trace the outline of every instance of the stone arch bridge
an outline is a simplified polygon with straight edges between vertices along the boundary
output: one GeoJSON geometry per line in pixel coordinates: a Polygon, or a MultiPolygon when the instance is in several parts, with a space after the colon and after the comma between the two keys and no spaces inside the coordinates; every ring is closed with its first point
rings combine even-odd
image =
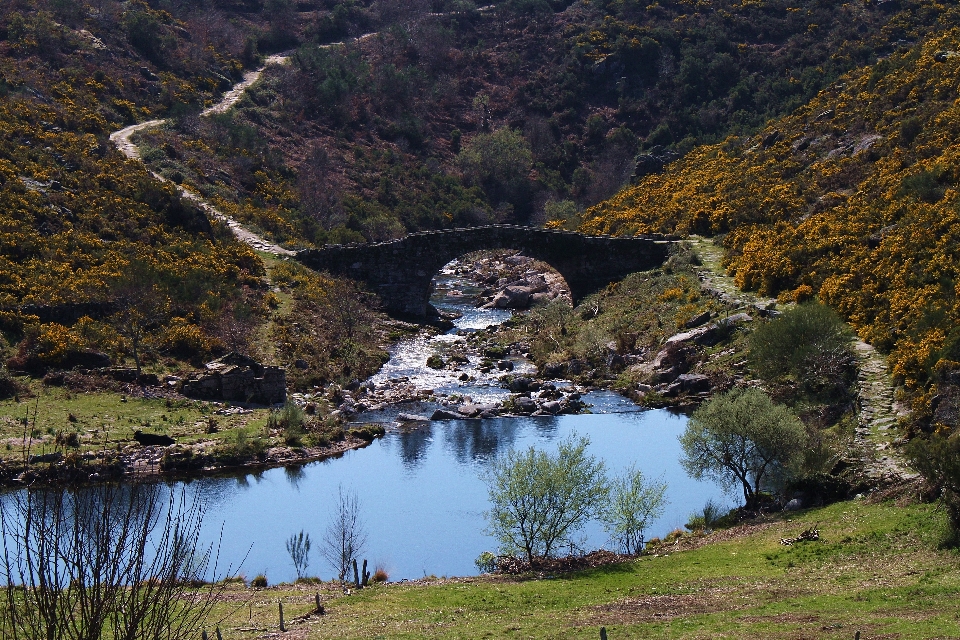
{"type": "Polygon", "coordinates": [[[530,257],[547,263],[563,275],[575,303],[593,292],[634,272],[658,267],[667,258],[670,241],[658,236],[634,237],[591,236],[572,232],[508,225],[486,226],[414,233],[386,243],[337,245],[301,251],[296,260],[313,269],[347,277],[365,283],[381,300],[386,311],[396,316],[425,319],[436,313],[429,303],[432,277],[448,262],[470,252],[495,249],[515,249],[530,257]]]}

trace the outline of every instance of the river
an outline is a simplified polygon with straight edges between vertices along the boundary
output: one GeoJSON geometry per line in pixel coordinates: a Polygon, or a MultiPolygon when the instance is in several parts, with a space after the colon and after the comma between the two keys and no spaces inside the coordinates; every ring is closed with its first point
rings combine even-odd
{"type": "MultiPolygon", "coordinates": [[[[382,566],[393,580],[477,574],[473,560],[484,550],[497,551],[497,541],[485,532],[486,486],[482,478],[495,458],[511,448],[556,449],[558,442],[576,433],[590,438],[589,453],[603,459],[612,475],[634,465],[649,478],[666,481],[669,503],[663,515],[651,526],[648,536],[662,536],[683,524],[710,499],[723,504],[728,501],[716,485],[690,479],[678,465],[680,450],[678,439],[687,419],[663,410],[643,410],[616,393],[595,390],[583,396],[592,406],[592,414],[427,422],[401,429],[391,422],[385,437],[363,449],[346,452],[342,457],[294,468],[278,469],[228,478],[206,478],[184,485],[189,492],[199,492],[207,505],[208,540],[223,526],[221,557],[231,559],[247,556],[243,569],[247,576],[264,573],[272,583],[297,577],[284,545],[288,537],[302,530],[308,532],[316,549],[330,520],[340,486],[357,494],[368,536],[365,556],[373,566],[382,566]]],[[[418,386],[440,393],[468,395],[478,402],[495,402],[509,394],[495,383],[499,373],[484,374],[477,369],[479,357],[471,356],[461,369],[475,379],[461,383],[456,372],[431,370],[423,365],[431,353],[443,352],[467,333],[506,320],[510,312],[476,310],[469,303],[472,286],[447,269],[438,277],[432,303],[443,311],[462,313],[451,332],[432,337],[415,336],[393,347],[391,360],[372,380],[376,385],[392,379],[408,378],[418,386]]],[[[362,414],[361,419],[390,421],[400,412],[429,413],[439,404],[422,402],[362,414]]],[[[599,523],[585,528],[578,546],[588,550],[611,545],[599,523]]],[[[308,573],[331,578],[331,570],[314,551],[308,573]]],[[[515,373],[531,370],[531,364],[515,357],[515,373]]]]}
{"type": "MultiPolygon", "coordinates": [[[[440,405],[428,402],[360,414],[361,419],[390,421],[386,435],[365,448],[349,451],[339,457],[300,466],[169,484],[174,491],[199,496],[205,506],[203,543],[219,544],[220,565],[243,563],[239,570],[249,578],[262,573],[273,583],[297,578],[285,545],[286,540],[303,529],[313,541],[308,574],[332,579],[333,571],[322,559],[318,550],[341,487],[357,494],[368,543],[362,557],[386,570],[392,580],[477,574],[474,560],[483,550],[497,551],[497,541],[485,532],[484,512],[488,502],[483,476],[497,457],[512,448],[555,450],[560,441],[575,434],[590,438],[589,453],[603,460],[611,474],[618,474],[633,464],[649,478],[667,482],[669,503],[662,517],[652,524],[647,536],[662,536],[686,523],[709,500],[727,504],[718,486],[690,479],[678,465],[680,450],[678,439],[687,419],[663,410],[643,410],[615,393],[595,390],[582,396],[592,407],[592,414],[420,422],[404,428],[392,421],[400,411],[428,413],[440,405]]],[[[469,332],[503,321],[509,312],[478,311],[469,304],[470,285],[448,271],[440,276],[433,303],[442,309],[463,314],[452,331],[435,337],[414,336],[393,347],[391,360],[372,380],[376,385],[397,377],[439,393],[472,396],[476,402],[495,402],[508,394],[495,383],[500,372],[483,373],[477,369],[480,357],[472,355],[459,372],[431,370],[425,366],[426,357],[453,345],[469,332]],[[475,378],[464,382],[458,380],[463,371],[475,378]]],[[[599,523],[584,528],[578,547],[589,550],[611,545],[599,523]]],[[[531,370],[530,363],[515,357],[515,371],[531,370]]]]}

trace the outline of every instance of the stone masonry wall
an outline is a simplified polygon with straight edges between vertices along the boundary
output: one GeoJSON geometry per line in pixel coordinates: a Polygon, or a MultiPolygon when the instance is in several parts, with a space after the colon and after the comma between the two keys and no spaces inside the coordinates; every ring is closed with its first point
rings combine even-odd
{"type": "Polygon", "coordinates": [[[428,312],[431,280],[443,265],[460,256],[474,251],[496,249],[516,249],[555,268],[565,279],[575,302],[593,292],[634,272],[655,268],[666,259],[671,241],[661,237],[629,237],[589,236],[571,232],[507,225],[493,225],[481,227],[416,233],[389,242],[373,244],[338,245],[300,252],[296,258],[303,264],[314,269],[352,278],[365,283],[379,296],[387,311],[396,315],[424,318],[428,312]]]}

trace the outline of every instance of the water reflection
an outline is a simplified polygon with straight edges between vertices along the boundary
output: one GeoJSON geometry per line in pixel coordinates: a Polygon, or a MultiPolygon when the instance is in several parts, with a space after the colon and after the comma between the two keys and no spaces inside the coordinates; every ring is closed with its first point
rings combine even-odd
{"type": "Polygon", "coordinates": [[[444,447],[460,465],[471,466],[478,462],[482,463],[494,459],[504,451],[514,447],[519,429],[518,421],[506,419],[502,420],[467,420],[446,422],[444,426],[444,447]]]}
{"type": "Polygon", "coordinates": [[[425,423],[417,428],[400,430],[397,434],[397,441],[399,445],[399,454],[404,467],[411,471],[416,469],[424,459],[427,449],[433,441],[433,430],[432,423],[425,423]]]}
{"type": "Polygon", "coordinates": [[[292,465],[290,466],[284,467],[284,472],[287,480],[292,488],[299,490],[301,482],[305,479],[305,475],[303,465],[292,465]]]}
{"type": "MultiPolygon", "coordinates": [[[[339,485],[357,492],[369,535],[369,561],[384,564],[392,579],[419,578],[425,574],[468,575],[475,573],[473,561],[481,551],[496,549],[496,541],[484,534],[483,510],[488,506],[487,490],[481,478],[490,463],[510,448],[556,450],[557,442],[575,433],[590,437],[589,453],[603,459],[613,475],[634,464],[649,478],[661,476],[668,485],[667,513],[650,528],[649,535],[663,535],[686,522],[687,517],[710,499],[724,503],[721,491],[713,484],[691,480],[678,465],[678,437],[687,420],[660,410],[640,413],[435,422],[418,429],[391,432],[365,449],[348,452],[340,458],[284,469],[274,469],[228,477],[213,477],[165,485],[163,494],[184,492],[185,500],[199,499],[205,506],[203,545],[217,544],[225,564],[247,558],[241,570],[250,576],[264,571],[271,582],[296,579],[284,542],[301,529],[318,541],[329,523],[331,507],[339,485]]],[[[608,541],[601,527],[585,529],[588,549],[600,547],[608,541]]],[[[329,579],[332,571],[314,554],[309,573],[329,579]]]]}

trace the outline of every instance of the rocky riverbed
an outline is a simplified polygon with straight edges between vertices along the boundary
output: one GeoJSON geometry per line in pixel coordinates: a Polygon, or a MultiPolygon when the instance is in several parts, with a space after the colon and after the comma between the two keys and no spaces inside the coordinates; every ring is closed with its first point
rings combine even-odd
{"type": "Polygon", "coordinates": [[[554,415],[583,412],[589,407],[581,398],[589,389],[560,378],[544,380],[529,357],[529,345],[519,342],[503,345],[497,336],[499,324],[510,319],[512,312],[570,296],[560,275],[527,257],[511,253],[467,257],[449,264],[437,278],[433,303],[454,322],[448,331],[429,327],[392,347],[390,361],[371,379],[343,388],[332,386],[312,393],[291,395],[296,402],[305,404],[322,397],[334,405],[333,417],[352,422],[391,422],[408,425],[431,420],[475,419],[511,415],[554,415]]]}

